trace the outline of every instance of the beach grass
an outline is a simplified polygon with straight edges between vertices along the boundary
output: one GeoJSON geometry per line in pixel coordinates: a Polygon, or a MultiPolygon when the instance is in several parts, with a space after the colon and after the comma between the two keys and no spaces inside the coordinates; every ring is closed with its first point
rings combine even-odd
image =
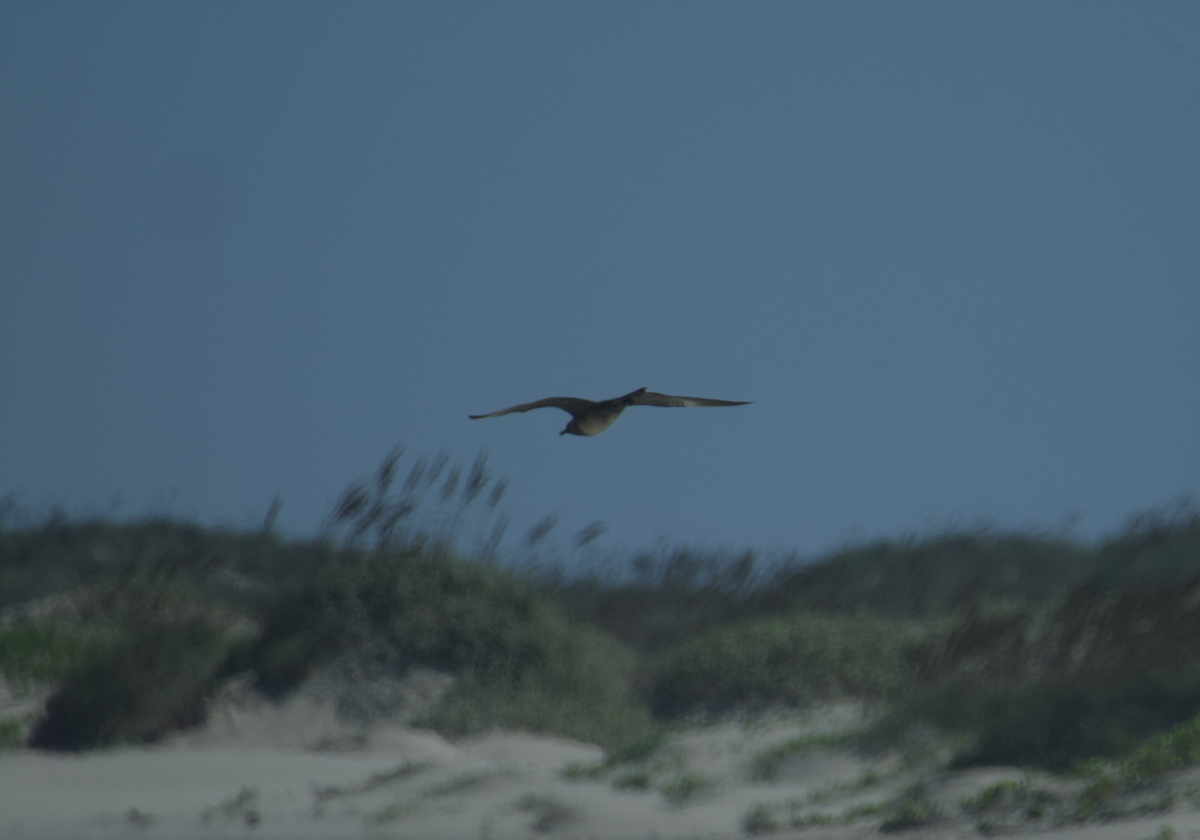
{"type": "MultiPolygon", "coordinates": [[[[78,749],[149,740],[202,721],[207,699],[229,675],[249,676],[256,688],[282,699],[325,663],[358,656],[399,678],[416,665],[452,676],[450,691],[419,721],[452,738],[500,727],[556,734],[600,744],[610,752],[605,768],[640,760],[660,747],[663,730],[685,721],[846,699],[866,700],[877,713],[874,725],[853,744],[862,749],[902,749],[925,729],[953,736],[958,765],[991,763],[1065,770],[1094,760],[1107,762],[1120,790],[1200,760],[1192,723],[1200,705],[1200,513],[1185,505],[1139,513],[1118,535],[1088,545],[1059,534],[974,529],[850,545],[816,558],[789,558],[769,564],[753,553],[663,548],[631,555],[625,569],[550,573],[530,557],[501,559],[503,482],[489,475],[484,457],[461,469],[444,456],[415,460],[404,478],[397,450],[370,477],[350,485],[317,538],[287,542],[265,527],[240,533],[161,519],[124,523],[51,514],[41,521],[6,519],[0,525],[0,673],[11,687],[39,680],[56,686],[30,743],[47,748],[78,749]]],[[[753,770],[765,780],[789,753],[810,747],[797,742],[758,757],[753,770]]],[[[544,519],[516,551],[537,552],[553,525],[544,519]]],[[[1098,779],[1093,801],[1112,795],[1098,779]]]]}
{"type": "Polygon", "coordinates": [[[848,697],[885,698],[901,694],[910,674],[910,651],[921,637],[922,629],[913,623],[880,618],[796,612],[791,615],[744,621],[701,634],[656,656],[649,664],[644,680],[651,708],[658,717],[671,718],[702,712],[717,714],[736,709],[766,709],[778,706],[801,708],[814,702],[848,697]]]}
{"type": "Polygon", "coordinates": [[[89,625],[59,620],[36,621],[23,620],[7,626],[0,626],[0,673],[13,687],[26,687],[32,683],[59,680],[74,668],[92,659],[101,651],[113,643],[116,632],[114,627],[103,625],[89,625]]]}

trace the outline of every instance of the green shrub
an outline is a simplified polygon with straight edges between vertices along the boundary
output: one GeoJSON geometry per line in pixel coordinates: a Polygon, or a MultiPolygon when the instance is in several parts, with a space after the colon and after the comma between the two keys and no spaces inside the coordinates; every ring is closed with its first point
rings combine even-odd
{"type": "Polygon", "coordinates": [[[1094,779],[1080,792],[1076,798],[1074,811],[1071,816],[1077,821],[1084,821],[1098,817],[1110,815],[1116,816],[1119,811],[1113,803],[1117,795],[1121,793],[1121,785],[1118,779],[1105,775],[1101,775],[1094,779]]]}
{"type": "Polygon", "coordinates": [[[1089,758],[1118,756],[1131,742],[1167,727],[1196,708],[1200,695],[1200,683],[1186,688],[1158,683],[1158,674],[1133,671],[1107,673],[1057,674],[1026,683],[1000,683],[965,674],[913,695],[894,705],[863,739],[874,746],[897,745],[914,725],[929,725],[966,736],[966,744],[954,761],[958,766],[975,764],[1033,766],[1061,771],[1089,758]]]}
{"type": "Polygon", "coordinates": [[[20,720],[10,717],[0,717],[0,751],[6,748],[19,745],[22,727],[20,720]]]}
{"type": "Polygon", "coordinates": [[[34,681],[48,681],[58,679],[88,659],[96,652],[112,642],[115,634],[114,628],[107,626],[87,626],[59,621],[34,623],[23,622],[0,628],[0,675],[19,685],[34,681]]]}
{"type": "Polygon", "coordinates": [[[775,808],[763,803],[755,803],[743,816],[741,822],[742,831],[751,836],[778,832],[781,827],[779,821],[775,815],[775,808]]]}
{"type": "Polygon", "coordinates": [[[1200,578],[1188,578],[1163,587],[1131,586],[1107,592],[1093,588],[1078,590],[1057,606],[974,612],[927,635],[917,651],[914,688],[874,728],[871,739],[880,744],[896,742],[913,724],[928,724],[966,736],[969,743],[957,759],[961,763],[1035,765],[1060,771],[1088,758],[1119,756],[1132,743],[1168,729],[1193,715],[1200,706],[1200,612],[1193,608],[1200,596],[1200,578]]]}
{"type": "Polygon", "coordinates": [[[632,703],[629,689],[633,663],[631,654],[593,629],[571,622],[557,605],[530,582],[485,564],[464,562],[444,552],[373,554],[320,568],[296,596],[283,600],[268,617],[263,636],[251,660],[263,688],[280,694],[296,685],[314,666],[342,651],[359,649],[390,662],[398,674],[413,664],[449,671],[457,676],[456,686],[427,723],[448,734],[462,734],[496,726],[551,732],[613,746],[646,734],[650,726],[646,714],[632,703]]]}
{"type": "Polygon", "coordinates": [[[874,618],[799,614],[786,617],[763,619],[723,628],[695,638],[665,652],[653,662],[646,677],[647,691],[655,716],[674,717],[695,712],[717,713],[736,708],[778,705],[802,706],[815,700],[846,696],[883,698],[897,695],[908,680],[909,647],[920,635],[911,625],[874,618]]]}
{"type": "Polygon", "coordinates": [[[300,569],[328,552],[319,542],[285,543],[268,531],[238,533],[159,518],[127,523],[98,520],[74,521],[60,515],[41,524],[12,529],[0,520],[0,608],[106,583],[152,578],[158,581],[185,580],[221,600],[250,606],[263,593],[273,593],[300,569]]]}
{"type": "Polygon", "coordinates": [[[763,605],[785,605],[819,611],[899,617],[934,617],[965,609],[987,600],[1035,600],[1059,596],[1081,585],[1095,569],[1095,559],[1089,550],[1068,540],[1044,535],[999,532],[985,529],[945,533],[918,539],[883,540],[838,551],[816,563],[794,569],[784,569],[773,583],[763,605]]]}
{"type": "Polygon", "coordinates": [[[677,547],[636,554],[630,561],[631,579],[604,581],[594,575],[558,583],[556,596],[574,617],[598,627],[624,644],[642,653],[653,653],[723,625],[763,614],[760,602],[767,588],[759,588],[756,573],[757,559],[753,552],[730,554],[677,547]]]}
{"type": "Polygon", "coordinates": [[[1166,773],[1200,763],[1200,713],[1167,731],[1152,737],[1124,755],[1119,764],[1119,771],[1122,782],[1129,787],[1140,787],[1152,783],[1166,773]]]}
{"type": "Polygon", "coordinates": [[[757,753],[750,762],[750,774],[753,779],[761,781],[769,781],[774,779],[782,765],[791,758],[817,749],[844,746],[858,737],[858,733],[816,733],[793,738],[757,753]]]}
{"type": "Polygon", "coordinates": [[[652,776],[648,768],[642,767],[637,767],[628,770],[615,777],[612,784],[615,789],[622,790],[648,790],[652,783],[652,776]]]}
{"type": "Polygon", "coordinates": [[[880,832],[887,833],[903,831],[913,828],[927,825],[944,817],[942,810],[935,804],[916,798],[904,798],[894,803],[890,804],[888,814],[879,826],[880,832]]]}
{"type": "Polygon", "coordinates": [[[513,682],[510,676],[461,674],[454,690],[423,723],[453,737],[493,728],[551,733],[612,748],[651,729],[649,718],[629,697],[628,666],[620,661],[624,652],[604,638],[568,640],[560,646],[551,641],[546,665],[525,675],[513,682]],[[579,659],[571,658],[571,648],[579,652],[579,659]]]}
{"type": "Polygon", "coordinates": [[[229,638],[206,619],[197,617],[175,622],[160,621],[125,630],[107,650],[70,671],[47,703],[46,713],[30,740],[32,747],[55,750],[80,750],[117,744],[145,742],[173,729],[201,721],[203,712],[203,702],[213,683],[213,678],[229,651],[229,638]]]}
{"type": "Polygon", "coordinates": [[[693,771],[686,771],[676,776],[663,785],[660,791],[669,804],[679,806],[684,804],[703,792],[712,789],[714,785],[714,780],[693,771]]]}
{"type": "Polygon", "coordinates": [[[605,764],[610,766],[625,763],[633,763],[646,760],[660,748],[666,739],[666,734],[660,729],[656,728],[639,734],[632,734],[622,742],[606,756],[605,764]]]}
{"type": "Polygon", "coordinates": [[[886,804],[885,816],[879,827],[881,832],[888,833],[903,831],[932,823],[944,818],[945,814],[939,806],[928,799],[924,784],[918,782],[886,804]]]}
{"type": "Polygon", "coordinates": [[[540,832],[554,832],[564,827],[578,818],[580,813],[578,808],[567,804],[552,795],[543,795],[527,794],[517,801],[517,807],[523,811],[531,812],[534,818],[530,826],[532,830],[540,832]]]}

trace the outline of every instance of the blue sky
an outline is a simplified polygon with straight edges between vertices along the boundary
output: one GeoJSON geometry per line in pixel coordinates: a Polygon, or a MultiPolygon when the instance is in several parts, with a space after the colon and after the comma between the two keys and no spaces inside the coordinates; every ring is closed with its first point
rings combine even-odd
{"type": "Polygon", "coordinates": [[[1073,527],[1084,538],[1115,530],[1129,514],[1200,488],[1200,3],[144,3],[0,2],[0,489],[35,507],[55,500],[76,511],[162,512],[232,525],[257,524],[278,493],[284,530],[311,533],[350,480],[369,472],[394,445],[469,462],[481,448],[511,485],[504,505],[518,529],[552,513],[564,534],[601,519],[614,547],[668,543],[815,553],[854,539],[986,522],[1003,527],[1073,527]],[[559,437],[568,416],[554,409],[473,422],[465,416],[557,394],[603,399],[638,388],[755,403],[727,410],[634,408],[599,438],[559,437]]]}

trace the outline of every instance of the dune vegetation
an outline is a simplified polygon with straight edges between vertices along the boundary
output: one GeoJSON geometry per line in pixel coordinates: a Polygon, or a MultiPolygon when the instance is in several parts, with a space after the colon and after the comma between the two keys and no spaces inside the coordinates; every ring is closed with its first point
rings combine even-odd
{"type": "Polygon", "coordinates": [[[81,750],[123,743],[144,743],[203,721],[208,700],[231,676],[246,679],[270,697],[285,698],[325,663],[354,657],[398,677],[417,667],[453,676],[452,689],[416,722],[453,737],[499,727],[551,733],[600,744],[619,759],[674,725],[854,698],[877,710],[859,744],[865,749],[889,749],[919,730],[952,734],[957,765],[998,764],[1092,772],[1101,786],[1128,788],[1200,759],[1200,513],[1188,505],[1141,514],[1110,539],[1085,544],[1060,534],[966,530],[851,545],[815,559],[762,563],[753,553],[715,554],[678,548],[568,569],[537,560],[550,519],[528,535],[514,558],[497,555],[506,522],[495,512],[505,489],[480,459],[463,471],[444,458],[417,461],[400,480],[398,451],[371,477],[348,489],[318,539],[284,540],[267,523],[257,532],[235,532],[161,519],[133,522],[53,516],[0,518],[0,672],[10,693],[46,690],[44,713],[33,723],[0,719],[0,740],[54,750],[81,750]]]}

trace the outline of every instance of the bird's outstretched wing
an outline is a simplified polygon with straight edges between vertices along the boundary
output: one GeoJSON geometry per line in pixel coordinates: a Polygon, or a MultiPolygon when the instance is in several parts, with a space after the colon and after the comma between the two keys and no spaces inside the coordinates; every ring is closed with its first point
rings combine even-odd
{"type": "Polygon", "coordinates": [[[751,403],[743,401],[731,401],[681,396],[676,396],[653,392],[646,392],[634,399],[633,404],[663,407],[706,407],[742,405],[751,403]]]}
{"type": "Polygon", "coordinates": [[[484,415],[469,415],[469,419],[480,419],[499,416],[519,412],[524,412],[543,407],[552,407],[561,409],[575,416],[593,406],[594,402],[586,399],[569,397],[551,397],[533,402],[514,406],[484,415]]]}

